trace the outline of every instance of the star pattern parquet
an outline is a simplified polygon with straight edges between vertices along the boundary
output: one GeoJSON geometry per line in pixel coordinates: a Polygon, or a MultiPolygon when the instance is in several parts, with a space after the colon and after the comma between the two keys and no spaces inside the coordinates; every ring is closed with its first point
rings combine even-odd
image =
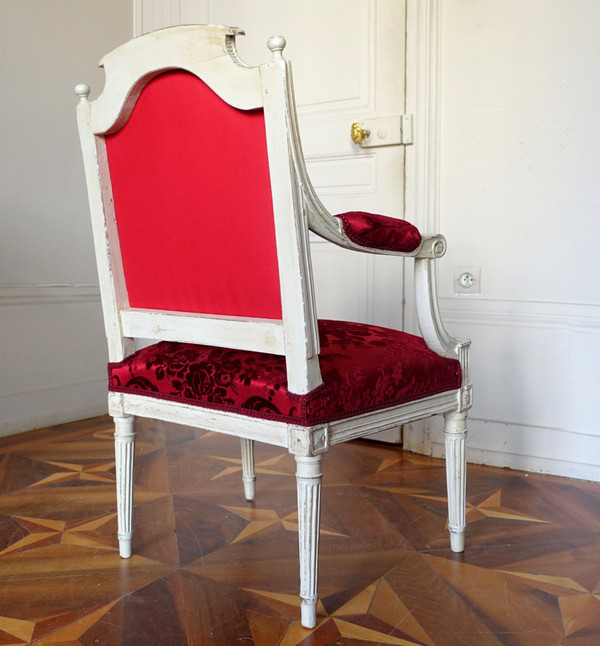
{"type": "Polygon", "coordinates": [[[397,644],[407,646],[588,646],[600,643],[600,484],[473,466],[468,467],[467,551],[461,556],[448,550],[444,462],[373,443],[355,442],[334,448],[325,456],[320,557],[320,600],[317,627],[309,632],[299,623],[296,498],[293,458],[277,448],[256,445],[257,493],[254,504],[244,501],[237,439],[158,422],[137,421],[134,556],[126,562],[117,555],[112,424],[109,418],[98,418],[0,439],[0,646],[32,644],[160,646],[257,644],[261,646],[293,646],[397,644]]]}

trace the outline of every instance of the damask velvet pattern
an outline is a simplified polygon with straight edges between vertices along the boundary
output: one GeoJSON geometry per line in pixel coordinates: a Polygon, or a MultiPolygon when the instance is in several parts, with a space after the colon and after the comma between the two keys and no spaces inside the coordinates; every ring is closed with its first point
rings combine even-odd
{"type": "Polygon", "coordinates": [[[358,245],[376,249],[409,253],[417,249],[421,242],[421,236],[417,228],[407,221],[376,214],[357,211],[335,215],[342,221],[344,231],[350,240],[358,245]]]}
{"type": "Polygon", "coordinates": [[[171,342],[160,342],[138,351],[121,362],[108,364],[109,391],[137,394],[306,426],[340,419],[422,398],[457,388],[461,386],[461,371],[459,361],[441,357],[426,347],[422,338],[405,333],[376,326],[345,322],[322,320],[319,324],[321,350],[319,359],[324,383],[307,395],[298,395],[288,392],[284,357],[254,352],[171,342]]]}

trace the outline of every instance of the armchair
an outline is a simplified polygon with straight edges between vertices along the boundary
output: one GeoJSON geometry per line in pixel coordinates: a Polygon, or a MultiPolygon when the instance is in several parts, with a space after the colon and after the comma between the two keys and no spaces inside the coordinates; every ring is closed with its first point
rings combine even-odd
{"type": "Polygon", "coordinates": [[[90,102],[88,86],[77,85],[77,111],[109,354],[109,413],[114,417],[119,548],[123,559],[131,556],[135,416],[150,417],[236,436],[241,439],[244,495],[250,501],[255,495],[253,443],[260,440],[283,448],[295,455],[298,502],[301,624],[315,627],[322,458],[333,445],[436,414],[445,415],[450,540],[453,551],[464,550],[466,413],[472,402],[468,368],[469,341],[453,339],[443,328],[437,308],[434,263],[446,250],[443,236],[423,236],[408,222],[360,211],[332,216],[317,198],[306,172],[298,133],[290,66],[282,54],[286,41],[280,36],[268,40],[272,60],[258,67],[245,66],[235,49],[239,29],[213,26],[180,26],[157,31],[129,41],[101,59],[107,80],[100,97],[90,102]],[[418,317],[423,337],[372,325],[317,319],[309,245],[309,230],[336,244],[360,252],[414,258],[418,317]],[[136,347],[137,338],[151,339],[150,346],[136,347]]]}

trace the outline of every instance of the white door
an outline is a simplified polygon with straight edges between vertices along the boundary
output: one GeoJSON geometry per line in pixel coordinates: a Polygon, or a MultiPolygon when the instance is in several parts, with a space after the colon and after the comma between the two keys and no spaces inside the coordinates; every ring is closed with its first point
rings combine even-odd
{"type": "MultiPolygon", "coordinates": [[[[170,24],[199,22],[240,26],[248,35],[237,38],[240,57],[250,65],[263,63],[271,57],[265,43],[271,35],[285,35],[288,44],[283,54],[292,62],[303,147],[311,179],[324,204],[335,214],[358,209],[400,218],[404,217],[404,147],[400,145],[364,148],[353,143],[350,134],[352,122],[384,117],[399,118],[405,107],[406,0],[262,0],[256,3],[245,0],[143,0],[137,6],[136,26],[140,33],[170,24]]],[[[403,264],[401,260],[345,251],[315,237],[312,250],[319,317],[369,322],[398,328],[403,326],[403,264]]]]}

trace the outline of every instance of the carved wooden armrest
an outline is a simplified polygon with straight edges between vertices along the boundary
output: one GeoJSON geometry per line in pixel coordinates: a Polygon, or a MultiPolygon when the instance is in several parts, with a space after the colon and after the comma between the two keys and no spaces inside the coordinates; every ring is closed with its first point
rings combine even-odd
{"type": "Polygon", "coordinates": [[[382,255],[395,255],[419,258],[438,258],[444,255],[446,248],[446,241],[442,235],[422,236],[416,227],[409,222],[382,215],[356,211],[333,215],[323,206],[310,185],[303,185],[304,204],[310,230],[336,245],[352,250],[382,255]]]}
{"type": "Polygon", "coordinates": [[[463,372],[463,381],[465,390],[469,385],[468,369],[468,349],[471,341],[452,337],[445,329],[440,316],[437,298],[435,260],[443,256],[447,248],[445,238],[441,235],[421,236],[416,228],[407,222],[388,217],[360,212],[352,212],[333,216],[324,207],[312,189],[312,185],[308,183],[303,186],[304,204],[308,219],[309,227],[313,232],[339,246],[358,251],[377,254],[394,255],[415,258],[415,286],[417,318],[422,335],[428,346],[438,354],[460,360],[463,372]]]}

